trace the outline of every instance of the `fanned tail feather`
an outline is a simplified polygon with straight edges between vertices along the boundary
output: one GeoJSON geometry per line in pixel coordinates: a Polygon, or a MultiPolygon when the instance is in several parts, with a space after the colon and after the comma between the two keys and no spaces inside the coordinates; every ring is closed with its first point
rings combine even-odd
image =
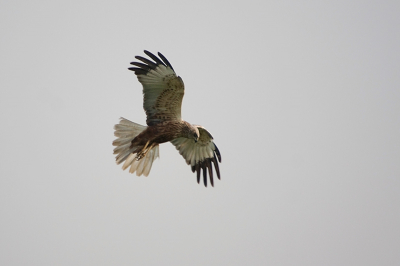
{"type": "Polygon", "coordinates": [[[114,154],[116,154],[116,163],[120,164],[125,161],[122,167],[123,171],[129,167],[130,167],[129,173],[134,173],[136,170],[136,175],[139,176],[143,174],[144,176],[148,176],[150,172],[153,162],[159,155],[159,145],[154,146],[145,156],[138,161],[136,158],[137,153],[133,153],[140,147],[131,147],[131,141],[138,135],[147,128],[147,127],[130,121],[124,118],[120,118],[120,123],[114,126],[115,131],[114,134],[117,138],[112,144],[117,147],[114,150],[114,154]]]}

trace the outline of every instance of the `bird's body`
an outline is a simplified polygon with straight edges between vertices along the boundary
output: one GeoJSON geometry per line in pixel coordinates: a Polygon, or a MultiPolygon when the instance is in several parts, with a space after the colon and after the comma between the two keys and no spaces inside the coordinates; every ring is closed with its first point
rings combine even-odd
{"type": "Polygon", "coordinates": [[[213,180],[212,163],[219,179],[220,175],[217,159],[221,163],[221,157],[210,133],[204,128],[200,126],[191,124],[181,119],[181,106],[184,93],[184,85],[182,79],[176,75],[171,65],[165,57],[159,53],[161,60],[150,52],[144,51],[154,62],[139,56],[135,57],[146,64],[135,62],[130,63],[138,67],[128,68],[134,72],[143,86],[143,95],[144,101],[143,106],[147,116],[147,127],[137,124],[126,119],[122,118],[119,124],[115,125],[115,136],[118,137],[112,144],[116,147],[113,154],[117,154],[116,158],[117,164],[124,162],[123,169],[130,167],[130,173],[136,172],[138,176],[144,174],[146,177],[149,173],[153,162],[159,155],[159,144],[169,142],[176,146],[180,153],[191,167],[193,172],[197,171],[197,180],[199,183],[201,168],[203,171],[203,178],[205,186],[207,186],[207,168],[210,178],[211,183],[213,186],[213,180]]]}
{"type": "Polygon", "coordinates": [[[174,139],[181,137],[186,137],[190,131],[191,124],[185,121],[166,121],[148,127],[131,141],[131,146],[144,146],[149,140],[150,142],[149,144],[155,143],[160,144],[171,141],[174,139]]]}

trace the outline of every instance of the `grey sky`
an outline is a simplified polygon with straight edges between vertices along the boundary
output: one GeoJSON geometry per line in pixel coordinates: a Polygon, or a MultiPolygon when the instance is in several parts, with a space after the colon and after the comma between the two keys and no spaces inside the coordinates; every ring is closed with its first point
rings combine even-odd
{"type": "Polygon", "coordinates": [[[400,47],[400,5],[395,1],[244,1],[203,1],[198,4],[188,1],[50,1],[2,1],[0,9],[0,88],[1,151],[0,184],[0,265],[400,265],[400,47]],[[184,160],[170,143],[160,146],[160,159],[155,162],[149,177],[136,177],[116,165],[112,151],[113,127],[121,116],[145,125],[140,85],[133,72],[127,70],[135,55],[143,55],[143,49],[164,54],[184,81],[186,88],[182,111],[184,120],[205,126],[212,134],[222,154],[221,181],[217,180],[214,188],[200,186],[184,160]]]}

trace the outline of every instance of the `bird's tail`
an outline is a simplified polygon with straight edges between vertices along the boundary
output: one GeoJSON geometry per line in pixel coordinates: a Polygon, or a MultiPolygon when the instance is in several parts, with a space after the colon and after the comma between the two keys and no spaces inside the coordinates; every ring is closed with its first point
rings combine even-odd
{"type": "Polygon", "coordinates": [[[114,154],[116,154],[116,163],[119,164],[125,161],[122,167],[123,170],[127,169],[130,165],[129,173],[133,173],[136,171],[137,176],[143,175],[147,177],[150,172],[153,162],[159,155],[159,145],[155,146],[150,150],[139,160],[137,160],[137,155],[136,151],[142,147],[131,147],[131,141],[138,135],[148,127],[137,124],[124,118],[120,118],[120,122],[114,126],[115,131],[114,134],[117,138],[112,144],[117,147],[114,150],[114,154]]]}

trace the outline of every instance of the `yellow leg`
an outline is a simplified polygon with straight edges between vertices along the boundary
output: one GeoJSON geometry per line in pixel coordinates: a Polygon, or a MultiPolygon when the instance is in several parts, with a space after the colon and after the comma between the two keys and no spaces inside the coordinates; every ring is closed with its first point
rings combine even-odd
{"type": "Polygon", "coordinates": [[[146,155],[148,151],[152,149],[153,148],[155,143],[151,144],[150,147],[147,148],[147,147],[150,142],[150,140],[148,141],[147,142],[144,147],[141,151],[137,153],[136,160],[138,161],[146,155]]]}
{"type": "Polygon", "coordinates": [[[145,152],[143,156],[144,157],[147,153],[148,152],[156,145],[156,143],[152,143],[145,152]]]}
{"type": "Polygon", "coordinates": [[[147,141],[147,142],[142,150],[143,152],[145,150],[148,145],[150,141],[151,140],[147,141]]]}

